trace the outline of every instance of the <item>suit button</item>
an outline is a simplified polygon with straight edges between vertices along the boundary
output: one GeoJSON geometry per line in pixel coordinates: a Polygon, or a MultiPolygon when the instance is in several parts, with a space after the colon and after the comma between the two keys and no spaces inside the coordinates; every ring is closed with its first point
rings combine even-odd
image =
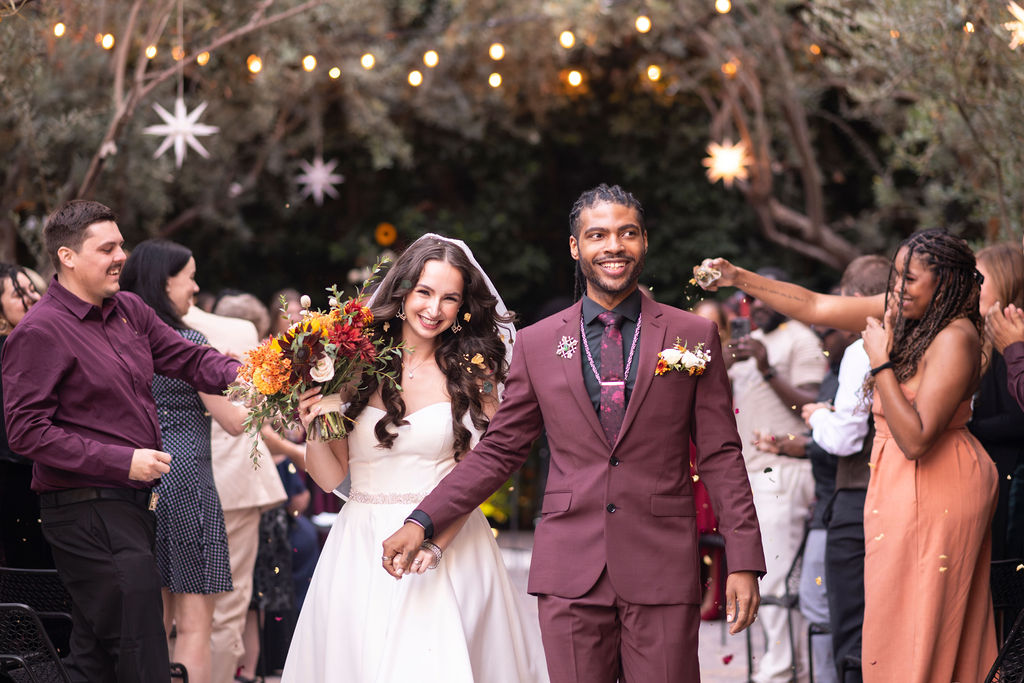
{"type": "Polygon", "coordinates": [[[620,459],[615,456],[611,456],[610,460],[609,462],[611,466],[615,467],[619,465],[620,463],[620,459]]]}
{"type": "Polygon", "coordinates": [[[607,504],[606,508],[609,513],[614,513],[617,509],[614,503],[610,503],[608,504],[607,504]]]}

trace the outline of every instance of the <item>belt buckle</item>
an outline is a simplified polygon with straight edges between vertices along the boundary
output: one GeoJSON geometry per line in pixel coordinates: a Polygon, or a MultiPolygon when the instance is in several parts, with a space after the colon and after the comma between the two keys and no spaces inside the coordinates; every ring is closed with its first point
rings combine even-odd
{"type": "Polygon", "coordinates": [[[150,493],[147,507],[149,511],[155,511],[156,509],[159,498],[159,494],[155,491],[150,493]]]}

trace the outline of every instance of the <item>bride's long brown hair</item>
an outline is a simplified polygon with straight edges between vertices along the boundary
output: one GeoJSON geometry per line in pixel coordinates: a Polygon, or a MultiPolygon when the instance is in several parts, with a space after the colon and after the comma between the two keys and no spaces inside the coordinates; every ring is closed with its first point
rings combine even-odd
{"type": "MultiPolygon", "coordinates": [[[[462,327],[458,333],[448,329],[441,333],[433,356],[446,379],[446,390],[451,399],[455,452],[457,457],[469,450],[471,434],[462,422],[468,410],[475,429],[484,431],[488,423],[481,398],[485,394],[496,394],[498,385],[505,380],[508,369],[498,323],[512,322],[513,315],[499,316],[496,311],[497,300],[491,293],[480,272],[457,245],[440,239],[426,238],[414,242],[392,265],[376,290],[372,310],[374,317],[373,327],[375,335],[393,343],[401,341],[402,320],[397,317],[404,299],[416,285],[426,263],[431,260],[447,263],[459,270],[464,282],[462,302],[456,320],[462,327]]],[[[386,413],[375,425],[375,434],[382,448],[391,448],[396,438],[398,426],[409,424],[401,391],[389,382],[380,384],[372,377],[362,386],[345,414],[356,419],[379,388],[386,413]]],[[[397,378],[402,376],[402,358],[396,356],[390,367],[397,378]]]]}

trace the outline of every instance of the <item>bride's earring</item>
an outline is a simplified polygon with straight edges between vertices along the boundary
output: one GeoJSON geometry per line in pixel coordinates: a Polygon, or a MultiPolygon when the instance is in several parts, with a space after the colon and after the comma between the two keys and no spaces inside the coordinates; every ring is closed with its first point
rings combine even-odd
{"type": "Polygon", "coordinates": [[[404,310],[404,302],[401,302],[399,312],[397,313],[397,317],[402,320],[405,321],[407,318],[406,314],[404,310]]]}
{"type": "Polygon", "coordinates": [[[452,332],[457,334],[461,331],[462,327],[461,323],[459,322],[458,313],[451,328],[452,332]]]}

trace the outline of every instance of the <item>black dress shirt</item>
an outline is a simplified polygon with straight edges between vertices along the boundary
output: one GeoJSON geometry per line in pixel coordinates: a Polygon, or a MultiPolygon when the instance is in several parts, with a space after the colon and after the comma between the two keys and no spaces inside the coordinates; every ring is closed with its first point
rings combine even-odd
{"type": "MultiPolygon", "coordinates": [[[[588,394],[596,412],[600,405],[601,340],[604,332],[604,324],[596,318],[606,309],[585,295],[582,301],[582,314],[586,336],[586,343],[590,350],[598,375],[594,375],[584,349],[581,360],[583,364],[583,377],[588,394]]],[[[641,293],[636,290],[612,310],[624,318],[621,330],[623,341],[623,367],[625,368],[641,311],[641,293]]],[[[627,405],[636,381],[638,359],[635,354],[626,379],[625,395],[627,405]]]]}

